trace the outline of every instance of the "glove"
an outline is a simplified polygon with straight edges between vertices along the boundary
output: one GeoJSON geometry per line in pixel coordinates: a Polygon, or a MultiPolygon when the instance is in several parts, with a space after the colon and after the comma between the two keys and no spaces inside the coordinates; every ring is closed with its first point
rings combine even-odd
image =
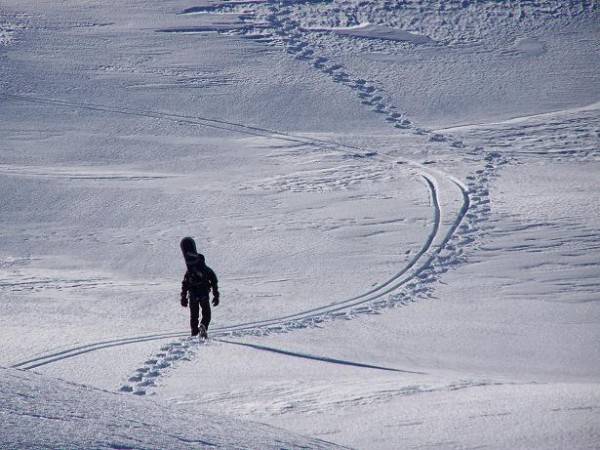
{"type": "Polygon", "coordinates": [[[187,296],[183,295],[181,297],[181,306],[183,307],[187,307],[188,305],[188,303],[187,296]]]}
{"type": "Polygon", "coordinates": [[[220,295],[218,291],[213,293],[213,298],[212,302],[213,306],[217,306],[219,305],[219,301],[220,295]]]}

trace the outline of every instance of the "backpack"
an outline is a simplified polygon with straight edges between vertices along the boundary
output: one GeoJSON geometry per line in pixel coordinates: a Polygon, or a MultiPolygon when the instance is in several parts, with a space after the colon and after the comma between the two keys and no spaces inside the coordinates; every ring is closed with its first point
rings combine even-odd
{"type": "Polygon", "coordinates": [[[197,265],[194,265],[189,268],[189,281],[190,285],[194,287],[198,287],[202,286],[207,288],[211,286],[208,278],[202,269],[202,268],[197,265]]]}

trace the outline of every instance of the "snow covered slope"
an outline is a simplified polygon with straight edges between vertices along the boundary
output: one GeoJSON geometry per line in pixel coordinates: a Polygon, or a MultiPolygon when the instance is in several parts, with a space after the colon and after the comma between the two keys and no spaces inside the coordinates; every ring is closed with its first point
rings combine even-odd
{"type": "Polygon", "coordinates": [[[333,444],[304,438],[287,432],[255,423],[248,423],[184,409],[176,410],[132,397],[126,397],[11,369],[0,369],[0,409],[3,418],[0,445],[3,449],[78,449],[85,448],[108,449],[142,448],[151,449],[244,448],[340,448],[333,444]]]}
{"type": "Polygon", "coordinates": [[[192,446],[248,447],[345,446],[370,449],[407,447],[594,448],[600,440],[596,425],[600,418],[600,251],[600,131],[600,13],[594,1],[294,1],[248,0],[96,1],[4,0],[0,6],[0,348],[4,446],[173,448],[192,446]],[[203,346],[188,338],[187,311],[179,306],[179,284],[185,268],[177,244],[191,234],[221,281],[222,304],[213,310],[212,340],[203,346]],[[197,433],[179,424],[193,415],[208,426],[197,433]],[[93,416],[98,427],[72,433],[93,416]],[[40,422],[39,434],[27,432],[40,422]]]}

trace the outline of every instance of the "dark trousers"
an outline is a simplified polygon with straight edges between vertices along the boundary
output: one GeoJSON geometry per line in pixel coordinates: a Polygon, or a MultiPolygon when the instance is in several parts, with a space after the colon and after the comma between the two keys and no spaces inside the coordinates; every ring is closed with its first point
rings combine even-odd
{"type": "Polygon", "coordinates": [[[190,313],[190,320],[191,332],[195,335],[199,333],[199,321],[200,309],[202,312],[202,317],[201,322],[205,327],[207,331],[211,320],[211,308],[208,294],[198,294],[190,291],[190,299],[189,303],[190,313]]]}

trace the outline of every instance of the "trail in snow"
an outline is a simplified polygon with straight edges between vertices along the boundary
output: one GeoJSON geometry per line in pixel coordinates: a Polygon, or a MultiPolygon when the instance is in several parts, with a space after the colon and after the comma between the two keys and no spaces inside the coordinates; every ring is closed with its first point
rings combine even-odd
{"type": "MultiPolygon", "coordinates": [[[[8,110],[25,119],[64,114],[68,121],[85,117],[67,136],[91,129],[100,136],[105,130],[96,124],[121,121],[130,123],[115,133],[145,142],[124,149],[126,164],[141,164],[129,171],[108,157],[99,159],[100,163],[69,168],[69,155],[52,166],[58,142],[47,152],[50,164],[44,168],[45,158],[27,158],[27,149],[39,151],[46,143],[30,144],[33,139],[62,139],[60,130],[28,131],[29,126],[11,120],[7,134],[15,165],[8,160],[0,168],[10,192],[19,192],[19,182],[53,188],[55,184],[82,184],[103,190],[117,184],[124,194],[137,184],[144,195],[156,188],[182,188],[188,180],[184,174],[152,172],[162,153],[140,150],[149,140],[203,144],[214,136],[259,137],[264,139],[240,139],[282,167],[302,167],[291,173],[266,169],[259,179],[241,183],[241,196],[278,201],[288,216],[304,214],[304,203],[286,202],[292,197],[314,199],[314,193],[349,190],[335,200],[386,196],[382,189],[402,188],[396,181],[410,173],[410,196],[388,195],[402,202],[376,202],[355,214],[356,218],[332,218],[329,212],[307,215],[305,220],[277,218],[277,225],[255,224],[257,215],[230,221],[236,223],[218,234],[219,240],[242,225],[250,231],[242,236],[260,235],[262,240],[270,229],[304,228],[302,243],[311,243],[310,230],[342,229],[361,252],[374,242],[385,247],[386,256],[357,284],[363,286],[358,292],[347,287],[340,301],[335,290],[306,294],[283,306],[270,298],[232,325],[211,329],[211,339],[202,343],[149,321],[135,329],[159,331],[67,346],[25,357],[6,370],[8,378],[20,378],[6,384],[4,412],[8,412],[8,442],[57,447],[91,434],[100,446],[147,447],[227,446],[224,437],[261,449],[263,442],[222,433],[226,428],[206,417],[197,436],[174,423],[164,427],[159,416],[166,414],[179,423],[185,417],[164,406],[189,403],[193,416],[199,409],[210,415],[224,411],[238,419],[255,419],[360,448],[392,446],[528,446],[593,442],[598,411],[597,386],[540,384],[536,374],[552,371],[552,378],[563,381],[569,361],[592,382],[596,317],[591,307],[597,286],[593,211],[597,210],[597,201],[583,201],[595,184],[583,176],[592,176],[596,165],[557,166],[556,161],[598,162],[598,104],[571,111],[557,98],[522,106],[534,97],[524,79],[534,79],[552,64],[554,55],[566,56],[565,47],[573,51],[592,44],[594,26],[578,34],[577,26],[560,28],[574,18],[590,21],[596,3],[540,0],[516,3],[459,1],[213,1],[207,6],[161,6],[160,14],[146,8],[147,20],[136,4],[129,5],[142,20],[127,22],[127,31],[140,27],[142,38],[159,45],[138,46],[139,33],[124,34],[128,42],[109,58],[115,60],[81,64],[66,69],[93,80],[95,75],[123,88],[113,90],[125,96],[100,95],[97,82],[47,85],[8,83],[16,95],[0,95],[8,110]],[[215,70],[218,75],[204,80],[199,67],[211,58],[191,60],[200,44],[218,42],[217,50],[244,47],[252,57],[263,52],[267,62],[284,63],[299,70],[290,76],[294,90],[323,85],[324,97],[340,94],[335,105],[316,112],[332,112],[338,105],[344,106],[332,129],[341,131],[336,140],[349,140],[355,130],[345,120],[367,119],[372,135],[359,126],[356,134],[363,144],[343,143],[277,130],[298,128],[312,131],[299,108],[282,121],[268,115],[279,114],[277,99],[267,114],[254,120],[274,124],[263,127],[246,124],[247,118],[218,109],[225,119],[210,117],[220,105],[209,101],[181,105],[167,99],[187,97],[190,88],[210,88],[198,95],[203,98],[227,92],[229,84],[218,63],[215,70]],[[114,368],[124,361],[132,374],[120,390],[142,396],[158,386],[156,411],[134,406],[141,399],[112,396],[121,403],[57,384],[49,397],[44,377],[22,371],[56,364],[47,371],[78,382],[116,384],[114,368]],[[402,207],[418,205],[418,227],[408,227],[410,250],[385,233],[391,230],[397,238],[411,219],[396,219],[402,207]],[[507,61],[517,62],[514,73],[488,88],[485,81],[469,81],[469,72],[483,78],[502,69],[507,61]],[[136,346],[120,354],[125,345],[156,341],[156,348],[139,367],[135,365],[136,346]],[[515,107],[510,94],[501,102],[493,96],[502,90],[513,87],[530,95],[515,107]],[[68,411],[73,402],[90,406],[100,414],[90,416],[88,407],[74,416],[68,411]],[[368,317],[386,309],[418,301],[419,305],[384,315],[368,317]],[[452,110],[477,105],[483,113],[454,116],[452,110]],[[436,117],[414,103],[443,104],[436,117]],[[516,383],[480,379],[479,375],[527,379],[516,383]],[[220,33],[236,37],[200,41],[197,34],[220,33]],[[42,424],[43,431],[32,436],[22,433],[30,424],[42,424]],[[154,52],[151,62],[140,62],[138,53],[154,52]],[[126,415],[135,429],[117,426],[126,415]],[[279,334],[302,329],[299,339],[279,334]],[[539,111],[565,108],[557,113],[530,116],[539,111]],[[137,76],[146,70],[153,74],[165,69],[164,76],[137,76]],[[108,71],[127,72],[127,82],[108,71]],[[181,53],[167,61],[157,54],[181,53]],[[456,273],[445,273],[471,257],[456,273]],[[456,127],[458,123],[481,121],[482,124],[456,127]],[[264,343],[251,337],[274,335],[264,343]],[[269,139],[297,145],[270,145],[269,139]],[[160,111],[147,106],[161,99],[160,111]],[[491,218],[491,187],[493,187],[494,221],[491,218]],[[260,45],[249,45],[238,38],[252,39],[260,45]],[[456,383],[447,376],[470,378],[456,383]],[[569,177],[583,177],[576,182],[563,183],[569,177]],[[432,72],[427,82],[421,77],[427,70],[432,72]],[[567,219],[562,216],[561,207],[569,208],[567,219]],[[503,121],[513,113],[524,117],[503,121]],[[544,179],[528,163],[537,164],[544,179]],[[455,105],[457,95],[469,96],[455,105]],[[298,73],[313,75],[299,81],[298,73]],[[509,170],[495,178],[509,162],[509,170]],[[100,364],[106,357],[116,364],[100,364]]],[[[30,299],[36,301],[47,292],[61,299],[72,291],[105,285],[116,276],[73,274],[71,281],[65,270],[45,268],[42,277],[30,277],[32,292],[46,290],[30,299]]],[[[558,90],[578,89],[586,95],[591,92],[584,79],[596,79],[583,71],[568,82],[569,73],[539,78],[542,88],[560,97],[558,90]]],[[[22,294],[24,271],[13,271],[0,282],[0,292],[30,300],[22,294]]],[[[261,57],[238,65],[246,79],[269,77],[261,57]]],[[[22,56],[30,50],[28,42],[15,53],[26,64],[54,50],[48,44],[35,48],[30,58],[22,56]]],[[[273,101],[273,82],[251,90],[244,99],[273,101]]],[[[258,269],[251,277],[270,284],[290,281],[294,270],[271,277],[258,269]]],[[[90,34],[115,44],[123,31],[117,24],[108,24],[108,33],[90,34]]],[[[200,151],[162,152],[168,157],[183,155],[199,165],[205,156],[200,151]]],[[[254,301],[253,294],[245,297],[245,274],[233,281],[238,299],[254,301]]],[[[39,227],[39,236],[48,237],[48,225],[33,219],[26,227],[39,227]]],[[[86,140],[77,156],[104,149],[86,140]]],[[[352,265],[321,264],[320,267],[339,273],[352,265]]],[[[4,39],[13,40],[0,19],[0,46],[4,39]]],[[[112,16],[110,5],[98,4],[97,13],[112,16]]],[[[11,252],[19,241],[19,230],[11,230],[11,252]]],[[[239,213],[234,207],[214,221],[229,219],[239,213]]],[[[193,220],[181,220],[177,231],[197,225],[193,220]]],[[[163,242],[161,260],[173,239],[173,231],[163,242]]],[[[16,224],[21,225],[18,202],[12,202],[16,224]]],[[[98,325],[109,324],[116,317],[113,310],[98,325]]],[[[567,96],[572,104],[581,104],[581,95],[567,96]]],[[[141,282],[122,285],[134,292],[141,282]]],[[[58,20],[71,20],[68,14],[55,13],[58,20]]],[[[127,224],[134,239],[142,233],[127,224]]],[[[106,146],[116,152],[117,137],[106,146]]],[[[276,444],[292,442],[274,435],[276,444]]],[[[66,242],[69,237],[63,229],[59,236],[66,242]]],[[[227,156],[243,159],[238,151],[227,156]]],[[[106,304],[119,305],[115,296],[106,304]]],[[[222,185],[235,190],[236,182],[222,185]]],[[[62,68],[51,66],[58,77],[62,68]]],[[[556,66],[561,73],[568,63],[556,66]]],[[[221,160],[216,151],[208,156],[221,160]]]]}
{"type": "MultiPolygon", "coordinates": [[[[444,193],[454,189],[461,194],[460,206],[442,239],[432,248],[434,240],[438,236],[442,218],[442,210],[438,201],[439,189],[435,184],[439,182],[419,164],[411,163],[423,176],[430,190],[432,207],[434,211],[433,228],[422,248],[414,258],[393,277],[365,293],[341,302],[273,320],[243,324],[231,329],[215,329],[212,334],[217,337],[226,336],[259,335],[285,331],[317,324],[340,315],[346,318],[356,314],[373,313],[382,308],[410,301],[427,291],[426,285],[432,282],[452,264],[456,263],[459,246],[470,244],[474,239],[473,234],[479,229],[489,210],[488,190],[485,186],[503,160],[497,153],[487,154],[485,167],[469,179],[469,183],[474,189],[473,207],[470,214],[471,202],[468,190],[457,180],[441,171],[437,174],[446,181],[444,193]],[[383,298],[402,287],[406,288],[407,293],[383,298]],[[456,245],[448,245],[458,231],[462,237],[456,245]],[[448,181],[454,185],[448,189],[448,181]],[[410,275],[401,278],[412,269],[410,275]]],[[[450,139],[446,136],[414,125],[410,119],[394,105],[385,99],[386,95],[381,89],[361,77],[351,76],[343,67],[324,56],[319,56],[315,48],[311,48],[300,23],[293,18],[287,4],[276,2],[267,2],[267,12],[253,12],[245,17],[257,20],[258,26],[233,27],[234,33],[276,45],[282,45],[288,53],[301,60],[305,60],[315,68],[331,78],[333,82],[342,84],[355,92],[362,104],[371,108],[373,112],[384,115],[386,121],[399,130],[412,132],[438,142],[447,142],[453,149],[465,146],[460,140],[450,139]]],[[[138,382],[136,389],[126,384],[122,389],[144,395],[146,386],[153,386],[160,369],[152,366],[138,369],[138,374],[130,377],[129,382],[138,382]],[[152,373],[152,379],[148,380],[143,373],[152,373]]],[[[183,359],[189,357],[185,351],[179,352],[183,342],[171,343],[183,359]]],[[[183,14],[208,12],[202,8],[183,10],[183,14]]],[[[219,6],[212,6],[209,12],[219,12],[219,6]]],[[[225,10],[237,6],[224,4],[225,10]]],[[[162,348],[170,351],[173,347],[168,345],[162,348]]],[[[189,348],[184,341],[183,348],[189,348]]],[[[162,351],[157,357],[164,356],[162,351]]]]}
{"type": "MultiPolygon", "coordinates": [[[[463,246],[473,242],[475,234],[486,217],[487,190],[484,186],[502,161],[498,154],[490,154],[485,168],[468,178],[469,188],[443,172],[434,172],[415,162],[395,159],[375,154],[376,158],[400,164],[422,175],[429,190],[433,214],[431,231],[419,252],[395,275],[366,292],[348,299],[302,312],[266,320],[244,323],[212,330],[215,337],[261,335],[308,327],[336,318],[350,318],[358,314],[372,314],[383,308],[404,304],[428,293],[437,277],[460,259],[463,246]],[[455,212],[448,214],[440,205],[439,194],[456,198],[455,212]],[[471,199],[468,192],[474,192],[471,199]]],[[[295,58],[306,61],[313,67],[354,92],[364,106],[383,116],[385,121],[401,132],[412,132],[434,141],[447,142],[452,147],[463,147],[463,142],[417,126],[389,100],[380,87],[358,76],[351,76],[342,66],[317,53],[300,22],[294,18],[288,5],[282,7],[278,2],[268,2],[265,9],[247,17],[261,17],[256,27],[248,26],[234,31],[246,37],[255,38],[257,33],[273,45],[281,45],[295,58]]],[[[329,141],[305,137],[219,119],[127,108],[69,102],[60,100],[2,94],[3,97],[30,102],[51,104],[68,108],[87,109],[114,114],[135,115],[191,124],[262,137],[274,137],[323,149],[341,151],[354,151],[362,149],[329,141]]],[[[166,332],[97,342],[53,352],[12,364],[16,368],[31,369],[101,349],[154,340],[162,340],[177,337],[183,338],[187,334],[166,332]]],[[[151,359],[157,361],[140,369],[140,374],[130,378],[139,379],[138,388],[147,384],[175,361],[187,358],[185,342],[178,341],[167,345],[151,359]]],[[[249,5],[261,8],[266,5],[249,5]]]]}
{"type": "MultiPolygon", "coordinates": [[[[213,336],[218,337],[268,334],[312,326],[336,318],[350,318],[358,314],[372,314],[383,308],[404,304],[428,293],[437,277],[460,259],[461,247],[470,244],[486,215],[486,196],[488,191],[483,187],[498,165],[499,155],[491,154],[485,168],[470,178],[468,188],[447,174],[429,169],[415,162],[399,161],[383,156],[377,158],[401,164],[422,175],[429,191],[433,213],[431,232],[420,250],[397,274],[366,292],[345,300],[309,310],[281,317],[213,329],[213,336]],[[439,197],[441,193],[454,199],[456,212],[448,214],[440,205],[439,197]],[[475,192],[473,198],[469,198],[469,191],[475,192]],[[396,295],[389,295],[401,289],[396,295]]],[[[385,92],[363,78],[349,75],[342,67],[312,50],[301,26],[292,16],[289,9],[276,3],[269,3],[267,19],[271,43],[282,46],[296,58],[307,61],[316,69],[331,77],[333,82],[340,83],[355,92],[361,103],[382,116],[395,128],[403,132],[409,131],[438,142],[446,142],[453,147],[463,147],[462,142],[416,126],[394,105],[385,99],[385,92]]],[[[191,124],[257,136],[268,136],[329,150],[346,151],[361,150],[334,142],[299,136],[213,118],[197,117],[163,112],[69,102],[51,99],[3,95],[23,101],[45,103],[71,108],[90,109],[107,113],[135,115],[191,124]]],[[[16,368],[31,369],[101,349],[154,340],[160,340],[186,336],[186,334],[169,332],[97,342],[50,353],[13,364],[16,368]]],[[[174,362],[188,357],[185,339],[164,346],[151,360],[155,362],[141,368],[131,381],[139,379],[137,392],[143,392],[139,387],[151,385],[151,381],[174,362]]],[[[242,34],[253,36],[246,27],[242,34]]],[[[266,27],[262,23],[259,28],[263,32],[266,27]]],[[[446,200],[447,204],[452,204],[453,200],[446,200]]]]}
{"type": "MultiPolygon", "coordinates": [[[[432,229],[422,248],[396,275],[367,292],[343,301],[287,316],[214,329],[213,334],[216,337],[269,334],[275,332],[282,332],[314,325],[335,318],[350,318],[358,314],[371,314],[382,308],[403,304],[414,300],[415,296],[424,295],[427,291],[427,284],[433,282],[444,266],[449,267],[453,262],[451,251],[441,257],[439,267],[433,267],[433,262],[442,253],[464,218],[469,207],[469,200],[466,190],[453,180],[445,181],[444,195],[449,187],[454,189],[461,198],[460,208],[453,217],[445,218],[439,200],[439,180],[423,172],[423,178],[429,191],[433,213],[432,222],[432,229]],[[404,286],[408,292],[384,299],[383,297],[404,286]],[[445,232],[440,232],[443,227],[445,232]]],[[[174,337],[184,338],[187,334],[177,332],[138,336],[98,342],[54,352],[16,363],[12,367],[28,370],[101,349],[154,340],[170,339],[174,337]]],[[[176,361],[190,357],[186,338],[163,346],[146,366],[140,368],[137,375],[130,377],[130,381],[138,381],[137,394],[144,391],[139,388],[153,385],[153,380],[176,361]]]]}
{"type": "MultiPolygon", "coordinates": [[[[311,326],[338,317],[348,318],[361,313],[372,313],[376,310],[406,301],[403,295],[392,299],[380,300],[388,294],[398,289],[417,277],[420,282],[410,286],[413,290],[412,294],[419,294],[421,285],[432,281],[430,274],[426,273],[435,257],[442,251],[463,218],[469,205],[467,194],[463,192],[464,204],[456,215],[448,232],[440,236],[442,217],[437,190],[431,176],[424,178],[430,192],[433,214],[432,220],[433,224],[431,233],[420,251],[393,277],[365,293],[339,302],[294,314],[262,321],[256,321],[215,329],[216,336],[267,334],[311,326]],[[404,275],[410,270],[410,274],[398,281],[404,275]],[[356,309],[367,304],[368,308],[356,309]],[[425,257],[425,262],[421,261],[425,257]]],[[[12,364],[12,368],[32,369],[68,358],[106,348],[154,340],[159,340],[187,335],[182,333],[160,333],[98,342],[59,351],[12,364]]]]}

